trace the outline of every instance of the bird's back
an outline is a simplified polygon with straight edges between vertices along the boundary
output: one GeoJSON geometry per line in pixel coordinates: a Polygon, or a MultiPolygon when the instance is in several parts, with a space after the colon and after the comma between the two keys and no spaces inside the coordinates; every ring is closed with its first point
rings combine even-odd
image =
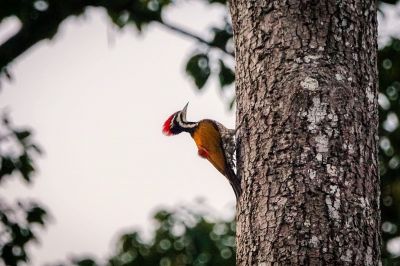
{"type": "Polygon", "coordinates": [[[191,134],[199,150],[199,155],[209,160],[214,166],[218,170],[228,179],[231,184],[237,198],[239,198],[241,191],[240,181],[237,177],[234,170],[235,168],[235,141],[234,136],[235,131],[224,127],[223,125],[215,121],[205,119],[207,120],[201,120],[195,130],[191,134]]]}

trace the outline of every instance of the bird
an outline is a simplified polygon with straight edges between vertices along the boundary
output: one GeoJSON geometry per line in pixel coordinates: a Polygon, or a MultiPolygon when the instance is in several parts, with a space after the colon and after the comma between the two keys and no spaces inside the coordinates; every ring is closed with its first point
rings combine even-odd
{"type": "Polygon", "coordinates": [[[197,147],[199,156],[207,160],[223,175],[227,178],[234,191],[237,201],[241,194],[241,184],[240,180],[235,173],[236,165],[236,153],[235,130],[227,128],[218,122],[210,119],[204,119],[197,122],[190,122],[186,120],[187,108],[189,103],[187,103],[181,111],[178,111],[169,116],[162,126],[162,132],[167,136],[177,135],[183,132],[189,133],[193,139],[197,147]]]}

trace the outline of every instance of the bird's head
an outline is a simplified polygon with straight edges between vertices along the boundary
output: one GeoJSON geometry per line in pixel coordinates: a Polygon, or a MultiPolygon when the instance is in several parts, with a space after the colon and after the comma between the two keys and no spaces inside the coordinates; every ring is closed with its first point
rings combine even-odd
{"type": "Polygon", "coordinates": [[[163,134],[169,136],[178,134],[182,132],[192,132],[197,125],[197,123],[192,122],[188,122],[186,119],[186,115],[188,104],[188,102],[181,111],[178,111],[173,114],[164,122],[162,130],[163,134]]]}

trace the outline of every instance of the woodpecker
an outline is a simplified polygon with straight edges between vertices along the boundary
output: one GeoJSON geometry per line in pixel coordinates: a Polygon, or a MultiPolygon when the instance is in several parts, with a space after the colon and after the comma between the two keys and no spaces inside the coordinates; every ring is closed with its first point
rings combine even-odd
{"type": "Polygon", "coordinates": [[[198,155],[203,158],[208,160],[216,169],[228,179],[235,193],[236,199],[238,199],[241,193],[240,181],[235,174],[235,152],[236,148],[235,137],[235,130],[228,129],[218,122],[208,119],[201,120],[197,122],[190,122],[186,120],[186,115],[188,104],[188,102],[183,109],[174,113],[167,119],[163,125],[162,131],[165,135],[170,136],[179,134],[183,132],[189,133],[196,143],[198,150],[198,155]]]}

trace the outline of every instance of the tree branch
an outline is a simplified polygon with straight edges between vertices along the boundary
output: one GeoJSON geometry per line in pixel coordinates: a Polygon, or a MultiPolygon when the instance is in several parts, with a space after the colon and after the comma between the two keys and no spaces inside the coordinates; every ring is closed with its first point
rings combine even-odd
{"type": "Polygon", "coordinates": [[[234,57],[234,53],[232,53],[228,51],[224,48],[216,45],[188,31],[183,29],[164,21],[156,21],[160,24],[168,29],[178,33],[185,36],[196,40],[213,48],[219,49],[221,51],[226,54],[234,57]]]}
{"type": "MultiPolygon", "coordinates": [[[[90,6],[104,7],[108,10],[116,10],[116,12],[128,8],[124,5],[114,4],[117,2],[109,2],[109,5],[100,4],[96,1],[78,2],[61,2],[58,4],[50,5],[48,10],[39,14],[36,18],[24,22],[20,30],[2,44],[0,46],[0,72],[6,68],[8,64],[15,60],[19,56],[39,41],[53,37],[62,21],[72,15],[77,15],[84,12],[85,7],[90,6]]],[[[226,50],[225,47],[219,46],[196,35],[186,30],[156,18],[153,18],[152,22],[157,22],[159,23],[168,29],[193,39],[210,47],[218,49],[227,55],[234,56],[234,54],[226,50]]],[[[134,9],[129,11],[133,13],[134,9]]]]}
{"type": "Polygon", "coordinates": [[[32,19],[28,22],[23,23],[19,31],[0,45],[0,72],[6,68],[8,64],[15,60],[19,56],[31,47],[40,41],[45,39],[49,39],[53,37],[57,32],[58,28],[61,23],[69,14],[64,14],[55,10],[50,9],[46,12],[42,12],[36,19],[32,19]]]}
{"type": "Polygon", "coordinates": [[[24,52],[32,46],[41,40],[47,38],[44,36],[40,36],[38,35],[34,36],[30,30],[30,27],[23,26],[19,31],[0,46],[0,71],[24,52]]]}

